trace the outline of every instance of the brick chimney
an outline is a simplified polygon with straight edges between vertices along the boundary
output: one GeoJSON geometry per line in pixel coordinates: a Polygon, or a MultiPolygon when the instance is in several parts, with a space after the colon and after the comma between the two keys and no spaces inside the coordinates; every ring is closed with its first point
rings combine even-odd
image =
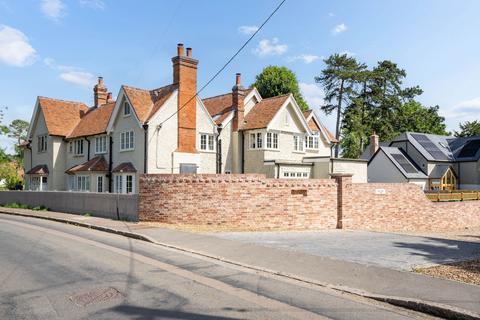
{"type": "Polygon", "coordinates": [[[107,89],[104,85],[103,81],[103,77],[98,77],[98,82],[94,87],[93,92],[94,90],[94,107],[97,107],[102,105],[106,103],[107,101],[107,89]]]}
{"type": "Polygon", "coordinates": [[[377,151],[379,148],[379,137],[374,131],[373,133],[370,137],[370,145],[369,143],[370,149],[370,157],[374,157],[373,156],[377,151]]]}
{"type": "Polygon", "coordinates": [[[177,56],[172,58],[173,68],[173,83],[178,85],[178,103],[177,107],[178,127],[178,141],[177,152],[196,153],[196,100],[195,96],[197,88],[197,70],[198,60],[192,59],[192,49],[187,47],[187,56],[184,56],[183,44],[178,44],[177,49],[177,56]]]}
{"type": "Polygon", "coordinates": [[[232,89],[232,103],[234,110],[234,116],[232,125],[234,131],[239,131],[243,125],[244,119],[244,97],[245,99],[244,89],[241,85],[241,74],[237,72],[236,77],[236,82],[232,89]]]}
{"type": "Polygon", "coordinates": [[[108,92],[107,95],[107,103],[113,102],[113,97],[112,92],[108,92]]]}

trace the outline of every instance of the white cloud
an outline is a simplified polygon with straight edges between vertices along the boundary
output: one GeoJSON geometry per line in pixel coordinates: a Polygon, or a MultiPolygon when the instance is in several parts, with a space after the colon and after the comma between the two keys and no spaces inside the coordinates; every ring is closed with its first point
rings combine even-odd
{"type": "Polygon", "coordinates": [[[96,79],[94,75],[79,68],[71,66],[64,65],[60,65],[56,64],[55,60],[51,58],[45,58],[43,61],[45,65],[52,69],[59,72],[59,78],[67,82],[78,85],[83,87],[90,88],[96,83],[96,79]]]}
{"type": "Polygon", "coordinates": [[[336,35],[346,31],[347,30],[347,26],[343,23],[340,24],[335,26],[332,30],[332,34],[336,35]]]}
{"type": "Polygon", "coordinates": [[[335,13],[331,12],[329,12],[328,15],[330,17],[334,17],[335,15],[335,13]]]}
{"type": "Polygon", "coordinates": [[[285,53],[289,47],[285,44],[281,44],[278,38],[273,38],[272,40],[266,39],[261,40],[258,45],[253,51],[256,54],[261,57],[263,57],[273,55],[281,55],[285,53]]]}
{"type": "Polygon", "coordinates": [[[59,75],[60,78],[67,82],[68,82],[84,87],[91,88],[95,83],[95,79],[94,75],[88,72],[80,71],[67,71],[69,72],[64,72],[59,75]]]}
{"type": "Polygon", "coordinates": [[[324,104],[324,93],[322,88],[316,84],[314,83],[306,83],[300,82],[299,84],[300,90],[305,100],[309,105],[311,107],[318,107],[324,104]]]}
{"type": "Polygon", "coordinates": [[[258,26],[257,26],[251,25],[253,26],[241,26],[238,28],[238,32],[242,34],[250,35],[254,33],[258,30],[258,26]]]}
{"type": "Polygon", "coordinates": [[[99,10],[104,10],[106,6],[104,1],[102,0],[79,0],[80,5],[85,6],[83,7],[88,7],[99,10]]]}
{"type": "Polygon", "coordinates": [[[18,30],[8,26],[4,25],[0,25],[0,62],[13,66],[22,67],[30,65],[34,63],[36,59],[36,51],[30,44],[25,34],[18,30]]]}
{"type": "Polygon", "coordinates": [[[41,3],[41,9],[44,14],[49,18],[53,20],[58,20],[63,17],[65,16],[65,10],[66,8],[62,0],[42,0],[41,3]]]}
{"type": "Polygon", "coordinates": [[[309,64],[317,60],[323,58],[320,56],[308,54],[300,54],[302,55],[294,56],[289,58],[288,61],[293,62],[298,60],[302,60],[305,64],[309,64]]]}
{"type": "Polygon", "coordinates": [[[348,56],[349,57],[353,57],[357,54],[356,53],[345,50],[346,51],[341,52],[340,55],[344,55],[344,54],[348,56]]]}
{"type": "Polygon", "coordinates": [[[447,125],[449,129],[454,129],[458,128],[458,124],[462,122],[476,120],[480,120],[480,97],[476,97],[471,99],[462,101],[449,108],[440,108],[440,113],[446,120],[447,125]]]}

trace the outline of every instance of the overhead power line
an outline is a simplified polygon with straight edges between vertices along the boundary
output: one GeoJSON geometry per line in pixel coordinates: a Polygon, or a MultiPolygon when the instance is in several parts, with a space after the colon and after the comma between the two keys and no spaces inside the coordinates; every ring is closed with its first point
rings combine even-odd
{"type": "Polygon", "coordinates": [[[194,95],[185,103],[179,108],[175,112],[160,123],[160,126],[177,114],[181,110],[190,102],[194,99],[212,82],[217,78],[220,73],[224,71],[224,70],[241,52],[251,41],[260,31],[282,6],[287,0],[282,0],[278,5],[263,22],[259,27],[246,41],[235,53],[234,55],[230,57],[227,61],[194,95]]]}

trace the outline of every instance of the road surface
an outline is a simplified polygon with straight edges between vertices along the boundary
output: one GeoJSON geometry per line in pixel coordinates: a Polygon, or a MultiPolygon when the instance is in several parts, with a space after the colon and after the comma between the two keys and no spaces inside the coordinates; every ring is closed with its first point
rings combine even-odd
{"type": "Polygon", "coordinates": [[[427,316],[391,306],[344,294],[332,290],[259,273],[144,242],[102,232],[54,222],[14,216],[0,216],[0,319],[201,319],[210,320],[221,319],[428,319],[427,316]]]}

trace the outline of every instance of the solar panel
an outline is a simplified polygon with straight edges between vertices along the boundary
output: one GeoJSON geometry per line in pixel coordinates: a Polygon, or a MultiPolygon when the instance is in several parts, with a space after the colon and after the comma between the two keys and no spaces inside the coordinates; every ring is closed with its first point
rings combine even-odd
{"type": "Polygon", "coordinates": [[[410,134],[435,160],[450,160],[450,158],[441,151],[436,144],[433,143],[426,135],[420,134],[410,134]]]}
{"type": "Polygon", "coordinates": [[[410,173],[418,173],[418,172],[415,168],[406,158],[403,154],[391,154],[392,156],[399,165],[403,168],[405,172],[410,173]]]}
{"type": "Polygon", "coordinates": [[[479,149],[480,147],[480,140],[471,140],[466,143],[461,150],[458,156],[460,158],[470,157],[474,157],[479,149]]]}

